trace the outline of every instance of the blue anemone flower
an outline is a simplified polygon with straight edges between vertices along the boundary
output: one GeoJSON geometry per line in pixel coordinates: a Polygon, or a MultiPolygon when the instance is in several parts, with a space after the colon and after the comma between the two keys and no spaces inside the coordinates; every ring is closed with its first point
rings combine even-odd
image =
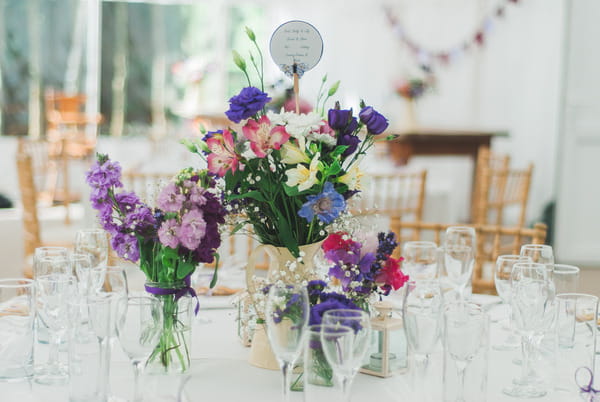
{"type": "Polygon", "coordinates": [[[339,216],[341,212],[345,209],[346,205],[345,201],[342,195],[336,192],[331,182],[326,182],[322,193],[315,195],[308,195],[307,200],[298,212],[298,215],[304,218],[309,222],[311,222],[316,214],[319,220],[326,224],[330,223],[339,216]]]}

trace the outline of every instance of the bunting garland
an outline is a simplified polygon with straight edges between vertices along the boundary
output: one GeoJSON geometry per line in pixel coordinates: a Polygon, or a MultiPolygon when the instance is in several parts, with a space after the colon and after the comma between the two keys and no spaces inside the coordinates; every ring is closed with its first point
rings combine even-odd
{"type": "Polygon", "coordinates": [[[411,52],[417,60],[421,68],[431,73],[433,69],[434,64],[446,66],[453,62],[472,49],[482,47],[485,43],[488,35],[495,23],[495,19],[504,18],[506,6],[511,3],[517,4],[520,0],[504,0],[501,4],[496,7],[490,14],[483,19],[479,27],[475,30],[474,34],[455,46],[444,50],[430,50],[419,44],[412,38],[408,34],[398,19],[389,8],[385,9],[386,15],[394,33],[411,52]]]}

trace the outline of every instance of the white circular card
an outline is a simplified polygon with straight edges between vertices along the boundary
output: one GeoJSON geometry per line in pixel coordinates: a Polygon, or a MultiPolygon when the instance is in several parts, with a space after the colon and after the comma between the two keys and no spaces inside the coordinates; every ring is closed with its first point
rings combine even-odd
{"type": "Polygon", "coordinates": [[[291,77],[296,72],[300,78],[305,71],[312,69],[320,60],[323,52],[323,41],[321,36],[317,29],[312,25],[303,21],[293,20],[280,25],[273,34],[270,41],[270,50],[272,58],[275,62],[285,74],[291,77]]]}

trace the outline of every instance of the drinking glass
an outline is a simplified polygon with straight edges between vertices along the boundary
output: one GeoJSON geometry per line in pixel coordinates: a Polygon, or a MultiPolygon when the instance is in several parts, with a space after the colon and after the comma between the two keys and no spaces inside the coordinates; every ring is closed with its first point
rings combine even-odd
{"type": "MultiPolygon", "coordinates": [[[[514,264],[521,262],[531,262],[529,257],[517,255],[502,255],[497,258],[494,270],[494,277],[496,290],[503,303],[507,304],[510,309],[511,285],[511,276],[514,264]]],[[[509,335],[505,341],[501,344],[492,346],[496,350],[511,350],[517,348],[519,345],[519,341],[515,336],[512,329],[509,324],[508,326],[502,328],[509,331],[509,335]]]]}
{"type": "Polygon", "coordinates": [[[51,385],[56,384],[65,384],[68,379],[68,371],[66,367],[59,362],[59,347],[62,339],[66,334],[70,324],[68,304],[76,295],[76,278],[70,275],[53,273],[51,274],[38,276],[35,281],[36,285],[36,290],[37,312],[44,325],[48,328],[49,336],[49,355],[47,364],[41,368],[36,368],[35,381],[41,384],[51,385]]]}
{"type": "Polygon", "coordinates": [[[33,375],[33,350],[35,313],[34,296],[34,281],[27,279],[1,279],[0,284],[0,381],[6,381],[29,380],[33,375]]]}
{"type": "Polygon", "coordinates": [[[333,371],[338,380],[341,384],[344,401],[350,401],[350,384],[355,373],[354,339],[355,341],[354,331],[351,327],[343,325],[326,325],[324,324],[320,326],[320,342],[322,350],[327,362],[333,371]]]}
{"type": "MultiPolygon", "coordinates": [[[[465,378],[466,370],[470,363],[478,354],[482,348],[487,346],[488,342],[486,338],[489,336],[489,319],[487,315],[479,306],[472,304],[458,305],[454,304],[447,307],[444,314],[444,342],[445,354],[451,357],[455,364],[457,372],[458,384],[455,401],[460,402],[465,402],[465,378]]],[[[444,388],[450,387],[447,383],[447,376],[444,376],[444,388]]]]}
{"type": "Polygon", "coordinates": [[[134,396],[133,401],[137,402],[142,400],[142,396],[139,391],[139,377],[146,359],[158,343],[161,333],[163,319],[161,305],[158,299],[146,296],[140,297],[129,297],[126,299],[120,299],[117,304],[117,323],[116,327],[118,338],[123,349],[133,364],[134,372],[134,396]]]}
{"type": "Polygon", "coordinates": [[[426,376],[429,357],[435,346],[441,333],[443,305],[443,298],[438,280],[428,280],[424,281],[410,281],[407,285],[403,307],[403,321],[410,350],[415,363],[415,370],[413,370],[413,385],[416,390],[424,390],[427,386],[426,376]]]}
{"type": "Polygon", "coordinates": [[[107,264],[108,256],[108,234],[102,229],[83,229],[76,232],[75,247],[75,252],[89,254],[91,258],[93,267],[104,266],[107,264]]]}
{"type": "Polygon", "coordinates": [[[532,358],[541,337],[551,326],[555,312],[553,284],[549,278],[547,268],[544,264],[527,262],[525,263],[515,263],[511,275],[511,294],[512,322],[517,332],[521,335],[522,351],[522,374],[521,378],[513,381],[513,386],[502,391],[506,394],[513,397],[524,398],[541,397],[547,394],[532,365],[532,358]]]}
{"type": "Polygon", "coordinates": [[[402,255],[404,259],[402,265],[405,272],[409,275],[411,279],[432,279],[437,277],[437,255],[438,251],[437,246],[434,242],[424,241],[411,241],[404,244],[402,255]]]}
{"type": "Polygon", "coordinates": [[[68,302],[73,325],[69,345],[69,397],[71,401],[106,401],[109,370],[108,339],[108,332],[110,317],[110,299],[101,295],[88,295],[76,297],[68,302]]]}
{"type": "Polygon", "coordinates": [[[53,273],[61,273],[71,275],[71,269],[70,264],[66,264],[69,260],[68,250],[63,247],[40,247],[35,249],[33,260],[33,276],[34,280],[38,275],[45,275],[53,273]]]}
{"type": "Polygon", "coordinates": [[[275,284],[270,288],[266,304],[266,312],[265,316],[267,332],[271,347],[281,367],[283,375],[283,396],[285,401],[289,401],[290,383],[290,372],[302,349],[303,337],[307,326],[309,315],[309,305],[306,287],[301,285],[275,284]]]}
{"type": "Polygon", "coordinates": [[[73,253],[69,257],[72,269],[72,274],[76,276],[78,281],[78,288],[80,295],[87,295],[90,288],[90,274],[92,266],[92,263],[90,255],[86,253],[73,253]]]}
{"type": "Polygon", "coordinates": [[[595,345],[597,341],[597,333],[598,297],[593,295],[574,293],[564,293],[556,296],[558,312],[557,316],[558,360],[562,363],[557,367],[558,371],[556,389],[560,391],[570,391],[576,388],[573,373],[580,367],[587,367],[593,371],[595,367],[595,345]]]}
{"type": "Polygon", "coordinates": [[[336,328],[347,327],[351,329],[351,354],[346,358],[350,371],[346,371],[340,372],[339,377],[342,384],[342,389],[345,401],[350,401],[350,391],[353,380],[365,359],[371,337],[371,328],[369,315],[364,310],[348,309],[334,309],[324,312],[322,320],[322,324],[328,326],[333,326],[336,328]]]}
{"type": "Polygon", "coordinates": [[[552,247],[548,245],[538,244],[526,244],[521,247],[520,254],[522,256],[526,256],[530,258],[532,262],[546,265],[547,268],[550,273],[548,278],[552,279],[552,273],[554,265],[554,260],[553,251],[552,247]]]}
{"type": "Polygon", "coordinates": [[[465,290],[470,283],[474,266],[475,254],[477,248],[475,228],[464,226],[451,226],[446,229],[444,244],[444,254],[443,273],[456,289],[459,302],[465,301],[465,290]]]}
{"type": "Polygon", "coordinates": [[[555,287],[556,294],[567,293],[575,293],[578,291],[580,270],[578,267],[572,265],[558,264],[554,264],[553,275],[553,279],[555,287]]]}

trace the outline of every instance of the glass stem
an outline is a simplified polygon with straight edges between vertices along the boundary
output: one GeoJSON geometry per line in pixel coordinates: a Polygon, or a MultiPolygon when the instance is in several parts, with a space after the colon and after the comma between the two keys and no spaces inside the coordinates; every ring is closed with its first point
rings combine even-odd
{"type": "Polygon", "coordinates": [[[461,361],[456,361],[457,372],[459,387],[457,393],[457,395],[456,402],[463,402],[465,401],[464,397],[465,383],[465,377],[467,365],[467,362],[461,361]]]}
{"type": "Polygon", "coordinates": [[[283,384],[283,398],[284,402],[289,402],[290,398],[290,385],[291,387],[290,381],[291,377],[289,376],[289,372],[292,366],[292,362],[285,362],[282,364],[283,384]]]}
{"type": "MultiPolygon", "coordinates": [[[[414,354],[415,367],[413,381],[414,391],[421,394],[424,393],[427,386],[426,377],[427,368],[428,364],[428,355],[420,355],[414,354]]],[[[421,400],[425,400],[426,399],[423,394],[421,400]]]]}
{"type": "Polygon", "coordinates": [[[49,351],[48,360],[47,364],[50,372],[55,373],[59,371],[59,365],[60,367],[59,358],[59,351],[61,340],[59,335],[54,331],[48,329],[49,335],[49,344],[50,346],[49,351]]]}
{"type": "Polygon", "coordinates": [[[351,377],[347,376],[343,376],[341,379],[342,392],[343,396],[343,400],[346,402],[350,402],[351,396],[350,390],[351,388],[351,377]]]}
{"type": "Polygon", "coordinates": [[[134,395],[133,400],[134,402],[138,402],[142,401],[142,396],[140,393],[140,389],[139,384],[140,376],[142,369],[143,365],[141,360],[136,360],[134,362],[133,360],[134,376],[134,395]]]}
{"type": "Polygon", "coordinates": [[[107,337],[99,338],[100,357],[98,379],[99,377],[98,386],[98,390],[97,392],[99,400],[106,400],[109,395],[109,376],[110,354],[110,340],[108,336],[107,337]]]}
{"type": "Polygon", "coordinates": [[[523,357],[522,366],[522,380],[525,384],[529,383],[531,379],[535,376],[531,362],[532,358],[533,346],[534,348],[532,336],[523,335],[522,338],[522,353],[523,357]]]}

